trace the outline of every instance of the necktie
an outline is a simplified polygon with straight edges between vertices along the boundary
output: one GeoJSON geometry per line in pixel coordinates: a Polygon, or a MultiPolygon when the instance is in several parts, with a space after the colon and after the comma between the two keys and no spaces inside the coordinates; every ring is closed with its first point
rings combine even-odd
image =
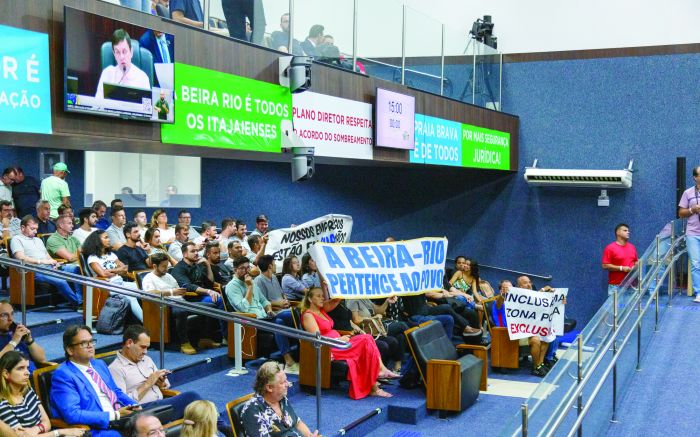
{"type": "Polygon", "coordinates": [[[169,56],[169,52],[167,46],[167,42],[163,39],[159,39],[161,38],[158,39],[160,47],[163,63],[170,63],[171,61],[169,56]]]}
{"type": "Polygon", "coordinates": [[[106,384],[97,372],[90,366],[87,371],[102,393],[107,396],[111,404],[115,410],[119,410],[119,405],[115,394],[106,384]]]}

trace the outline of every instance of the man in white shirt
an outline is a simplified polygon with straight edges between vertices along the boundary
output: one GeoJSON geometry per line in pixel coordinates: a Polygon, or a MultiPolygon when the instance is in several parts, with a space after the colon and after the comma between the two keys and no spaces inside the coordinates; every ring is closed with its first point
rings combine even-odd
{"type": "Polygon", "coordinates": [[[82,245],[87,237],[89,235],[97,229],[95,225],[97,221],[97,215],[96,211],[91,208],[86,208],[81,210],[79,214],[79,227],[73,230],[73,235],[82,245]]]}
{"type": "Polygon", "coordinates": [[[2,233],[2,238],[13,237],[20,233],[20,219],[14,216],[14,210],[10,201],[4,200],[0,200],[0,230],[2,233]]]}
{"type": "Polygon", "coordinates": [[[188,242],[189,238],[190,228],[188,225],[178,224],[175,228],[175,241],[169,245],[168,252],[175,260],[179,261],[183,260],[182,245],[187,242],[188,242]]]}
{"type": "Polygon", "coordinates": [[[0,200],[6,200],[10,202],[14,208],[12,193],[12,184],[15,183],[16,173],[14,168],[9,167],[4,170],[0,179],[0,200]]]}
{"type": "Polygon", "coordinates": [[[100,77],[95,97],[98,99],[104,99],[104,82],[108,83],[128,86],[145,89],[151,89],[151,84],[147,74],[131,63],[133,55],[131,39],[128,33],[122,29],[117,29],[112,36],[112,49],[117,65],[115,66],[109,66],[104,69],[100,77]]]}
{"type": "Polygon", "coordinates": [[[110,239],[110,243],[113,251],[117,251],[122,246],[126,243],[126,237],[123,231],[126,220],[125,210],[121,207],[115,206],[111,211],[112,224],[107,228],[106,232],[110,239]]]}

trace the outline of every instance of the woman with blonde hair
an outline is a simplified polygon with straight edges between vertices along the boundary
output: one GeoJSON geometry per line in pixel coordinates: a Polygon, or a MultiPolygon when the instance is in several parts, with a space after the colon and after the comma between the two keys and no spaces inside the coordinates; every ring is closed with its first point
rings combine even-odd
{"type": "Polygon", "coordinates": [[[144,240],[150,247],[148,254],[149,256],[153,255],[157,253],[162,253],[166,255],[170,263],[173,267],[177,264],[177,260],[176,260],[169,254],[167,249],[163,245],[160,239],[160,229],[152,227],[148,227],[146,231],[144,236],[144,240]]]}
{"type": "Polygon", "coordinates": [[[182,430],[180,434],[181,437],[218,437],[217,424],[218,413],[214,403],[206,400],[198,400],[191,403],[185,408],[183,422],[182,430]]]}
{"type": "MultiPolygon", "coordinates": [[[[0,358],[0,423],[5,423],[19,435],[24,435],[52,437],[57,435],[66,436],[82,436],[85,431],[81,429],[72,428],[52,430],[48,415],[39,401],[37,396],[29,384],[29,361],[20,353],[16,351],[9,351],[0,358]]],[[[2,435],[6,435],[3,431],[2,435]]]]}
{"type": "Polygon", "coordinates": [[[157,209],[153,212],[151,220],[150,227],[155,229],[159,229],[160,233],[160,240],[162,244],[168,244],[172,243],[175,239],[175,233],[174,228],[169,227],[167,222],[168,220],[166,211],[163,209],[157,209]]]}

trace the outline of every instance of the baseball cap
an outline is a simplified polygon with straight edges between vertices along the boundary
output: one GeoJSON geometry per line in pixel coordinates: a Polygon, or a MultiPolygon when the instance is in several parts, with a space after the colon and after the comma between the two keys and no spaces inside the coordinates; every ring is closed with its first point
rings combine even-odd
{"type": "Polygon", "coordinates": [[[263,222],[267,222],[269,221],[266,215],[262,214],[256,217],[256,223],[263,222]]]}
{"type": "Polygon", "coordinates": [[[66,171],[64,172],[70,173],[66,164],[62,162],[61,162],[54,164],[53,169],[55,171],[66,171]]]}

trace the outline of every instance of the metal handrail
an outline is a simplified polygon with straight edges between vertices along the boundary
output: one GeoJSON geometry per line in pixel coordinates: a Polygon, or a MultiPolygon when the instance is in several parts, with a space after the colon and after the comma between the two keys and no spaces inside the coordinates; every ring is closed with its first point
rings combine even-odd
{"type": "MultiPolygon", "coordinates": [[[[53,269],[40,267],[10,258],[0,257],[0,264],[18,269],[21,273],[21,303],[23,324],[26,324],[26,272],[30,271],[91,287],[107,290],[118,294],[135,297],[158,304],[160,308],[160,367],[164,369],[164,307],[168,307],[185,309],[189,312],[230,322],[234,322],[236,339],[241,325],[250,326],[280,334],[300,340],[310,342],[316,350],[316,379],[317,429],[320,429],[321,419],[321,346],[327,346],[342,349],[347,349],[351,347],[351,343],[328,337],[321,336],[319,332],[313,334],[285,326],[216,309],[181,300],[168,299],[164,296],[157,296],[152,293],[132,289],[76,274],[53,269]]],[[[86,315],[91,316],[91,308],[86,308],[86,315]]]]}
{"type": "MultiPolygon", "coordinates": [[[[485,268],[489,269],[502,271],[519,275],[524,276],[550,281],[552,280],[552,275],[540,275],[532,273],[515,270],[502,267],[493,266],[479,263],[479,268],[485,268]]],[[[457,260],[454,258],[447,258],[447,260],[453,263],[457,260]]]]}

